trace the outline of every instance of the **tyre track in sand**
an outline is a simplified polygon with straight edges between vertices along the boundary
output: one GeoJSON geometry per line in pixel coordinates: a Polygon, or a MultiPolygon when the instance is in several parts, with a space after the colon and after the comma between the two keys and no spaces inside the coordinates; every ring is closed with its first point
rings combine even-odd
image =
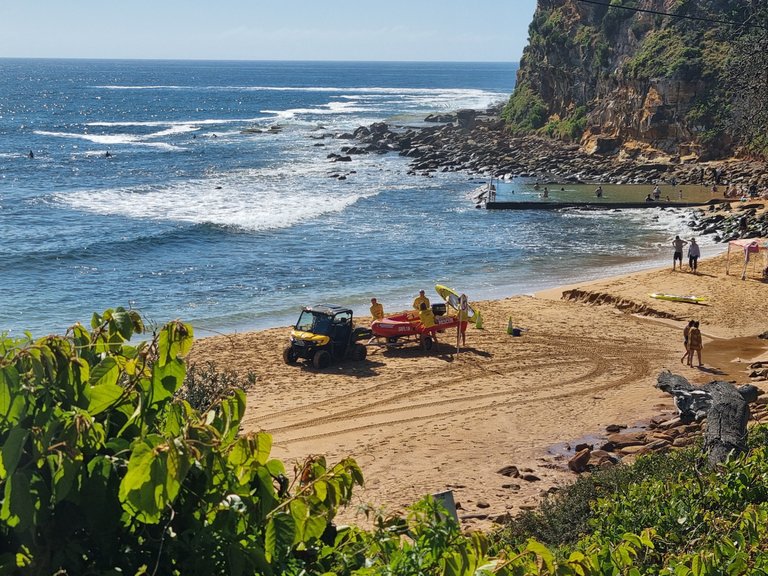
{"type": "MultiPolygon", "coordinates": [[[[263,411],[256,411],[249,416],[248,420],[257,420],[261,422],[273,420],[280,420],[294,414],[301,414],[311,410],[320,410],[337,407],[341,403],[348,400],[359,400],[361,396],[366,396],[379,391],[388,389],[395,385],[403,384],[406,379],[417,379],[429,370],[418,370],[409,373],[407,378],[402,375],[390,378],[378,384],[298,406],[281,410],[267,409],[263,411]]],[[[449,370],[444,371],[447,377],[437,382],[401,393],[396,394],[388,398],[377,401],[367,406],[372,406],[400,399],[416,396],[459,382],[463,382],[474,377],[490,372],[502,376],[509,370],[511,366],[515,369],[533,369],[551,366],[566,365],[573,365],[573,361],[530,363],[538,358],[529,358],[524,362],[511,365],[509,361],[505,360],[497,360],[484,363],[476,363],[472,373],[456,377],[450,374],[449,370]],[[495,369],[496,366],[507,368],[505,370],[495,369]]],[[[546,354],[541,354],[540,358],[545,358],[546,354]]]]}
{"type": "MultiPolygon", "coordinates": [[[[326,432],[279,439],[279,443],[301,442],[323,437],[340,435],[370,429],[436,419],[450,415],[467,414],[512,405],[524,405],[565,399],[577,395],[591,394],[609,389],[614,389],[636,381],[649,373],[650,365],[647,359],[648,355],[663,352],[659,350],[643,350],[640,355],[634,348],[631,353],[613,343],[595,339],[593,343],[586,341],[581,345],[574,347],[571,340],[567,353],[575,359],[543,364],[527,364],[530,369],[588,363],[592,367],[587,372],[571,378],[551,381],[549,388],[556,387],[557,391],[537,393],[531,390],[503,390],[465,396],[411,403],[407,406],[396,406],[380,409],[390,404],[416,397],[421,397],[426,393],[460,383],[465,384],[469,378],[466,374],[457,379],[449,379],[414,390],[389,396],[367,404],[359,394],[348,395],[363,401],[358,406],[334,411],[329,414],[274,428],[265,427],[272,433],[288,433],[343,421],[348,421],[349,425],[326,432]],[[365,419],[435,408],[447,407],[451,410],[433,412],[429,414],[365,423],[365,419]],[[586,381],[598,380],[612,372],[621,372],[623,376],[614,376],[599,384],[583,388],[578,385],[586,381]],[[597,343],[611,352],[610,357],[595,351],[597,343]],[[503,401],[483,402],[505,397],[503,401]],[[478,406],[471,405],[478,402],[482,403],[478,406]]],[[[562,350],[566,342],[558,338],[548,337],[533,343],[562,350]]],[[[504,363],[508,372],[510,363],[504,363]]]]}

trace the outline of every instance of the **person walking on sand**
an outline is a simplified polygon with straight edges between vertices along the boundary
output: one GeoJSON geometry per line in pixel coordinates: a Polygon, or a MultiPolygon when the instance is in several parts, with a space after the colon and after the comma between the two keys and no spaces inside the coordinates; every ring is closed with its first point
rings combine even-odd
{"type": "Polygon", "coordinates": [[[383,305],[377,302],[377,299],[375,298],[371,298],[371,302],[370,311],[372,318],[374,321],[378,320],[382,320],[384,317],[384,312],[383,305]]]}
{"type": "Polygon", "coordinates": [[[695,321],[688,334],[688,348],[689,352],[688,357],[688,366],[693,367],[693,355],[695,351],[696,353],[699,367],[703,366],[702,361],[701,354],[703,346],[702,337],[699,327],[699,322],[695,321]]]}
{"type": "Polygon", "coordinates": [[[681,240],[678,234],[672,242],[672,245],[674,249],[673,258],[673,272],[675,269],[675,265],[679,260],[679,269],[682,270],[682,261],[683,247],[689,242],[681,240]]]}
{"type": "Polygon", "coordinates": [[[419,296],[414,299],[413,304],[413,308],[416,310],[421,310],[421,305],[422,303],[426,304],[427,308],[431,307],[429,299],[425,295],[425,290],[419,290],[419,296]]]}
{"type": "Polygon", "coordinates": [[[688,250],[689,268],[692,273],[697,274],[697,263],[700,256],[700,248],[696,241],[693,237],[690,242],[688,250]]]}
{"type": "Polygon", "coordinates": [[[692,328],[696,321],[690,320],[685,328],[683,333],[684,337],[684,342],[685,354],[681,357],[680,362],[683,363],[690,357],[689,338],[690,332],[692,328]]]}

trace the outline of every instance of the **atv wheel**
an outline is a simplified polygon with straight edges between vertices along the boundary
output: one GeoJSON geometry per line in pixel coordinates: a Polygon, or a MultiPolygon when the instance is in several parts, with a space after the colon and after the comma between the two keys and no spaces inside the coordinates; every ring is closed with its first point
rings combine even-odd
{"type": "Polygon", "coordinates": [[[287,345],[283,350],[283,359],[285,363],[291,365],[296,363],[298,359],[291,345],[287,345]]]}
{"type": "Polygon", "coordinates": [[[433,347],[434,340],[430,337],[425,337],[424,340],[424,349],[428,351],[430,351],[433,347]]]}
{"type": "Polygon", "coordinates": [[[358,361],[362,361],[366,359],[367,353],[367,349],[364,345],[356,344],[352,352],[352,356],[353,360],[358,361]]]}
{"type": "Polygon", "coordinates": [[[315,354],[313,358],[313,366],[317,369],[324,369],[330,366],[331,362],[331,356],[329,352],[325,350],[318,350],[315,354]]]}

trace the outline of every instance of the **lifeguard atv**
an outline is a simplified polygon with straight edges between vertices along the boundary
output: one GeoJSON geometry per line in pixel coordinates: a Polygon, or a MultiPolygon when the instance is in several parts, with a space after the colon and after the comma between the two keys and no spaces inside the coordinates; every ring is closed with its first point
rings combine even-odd
{"type": "Polygon", "coordinates": [[[332,362],[348,358],[360,361],[366,359],[367,349],[360,341],[371,338],[371,331],[366,328],[354,328],[353,323],[353,313],[351,309],[329,304],[324,304],[305,307],[291,333],[289,344],[283,349],[283,359],[288,364],[293,364],[300,358],[310,360],[315,368],[322,369],[327,368],[332,362]]]}

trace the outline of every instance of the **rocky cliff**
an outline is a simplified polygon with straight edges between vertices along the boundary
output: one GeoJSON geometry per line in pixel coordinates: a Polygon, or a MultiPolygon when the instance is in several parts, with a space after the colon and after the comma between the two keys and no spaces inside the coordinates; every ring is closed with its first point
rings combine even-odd
{"type": "Polygon", "coordinates": [[[746,17],[744,0],[596,0],[603,5],[579,0],[539,0],[529,31],[529,43],[523,54],[516,89],[503,113],[509,125],[517,133],[537,132],[562,139],[579,142],[585,152],[637,158],[667,158],[673,161],[717,158],[732,154],[736,142],[727,122],[728,95],[723,84],[734,28],[721,21],[738,21],[746,17]],[[624,9],[620,6],[690,16],[686,19],[624,9]]]}

